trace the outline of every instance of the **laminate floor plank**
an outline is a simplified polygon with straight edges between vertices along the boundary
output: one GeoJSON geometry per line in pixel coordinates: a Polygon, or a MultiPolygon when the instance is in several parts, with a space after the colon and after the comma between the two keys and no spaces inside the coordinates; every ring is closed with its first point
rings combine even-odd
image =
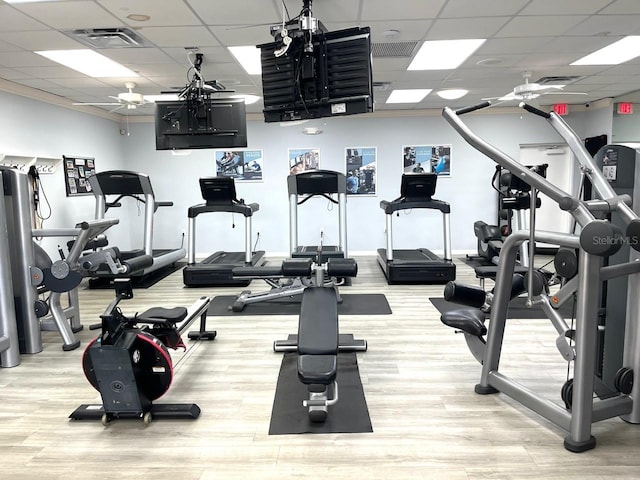
{"type": "MultiPolygon", "coordinates": [[[[640,478],[640,428],[616,418],[593,424],[598,448],[582,454],[571,454],[563,448],[564,431],[502,394],[482,396],[473,392],[482,370],[468,350],[463,337],[442,324],[428,297],[442,297],[443,285],[388,285],[374,257],[358,257],[359,275],[344,293],[385,293],[393,314],[377,316],[354,315],[340,317],[340,331],[368,340],[369,351],[358,354],[358,364],[374,433],[362,434],[268,435],[270,416],[282,355],[272,351],[273,341],[298,331],[295,315],[208,317],[208,328],[219,332],[214,342],[188,342],[187,354],[171,352],[177,366],[173,386],[158,403],[197,403],[203,412],[197,421],[157,420],[146,428],[141,421],[116,421],[104,428],[99,421],[70,421],[67,416],[80,404],[99,403],[100,396],[87,382],[80,366],[83,349],[98,333],[89,329],[113,298],[112,291],[80,289],[83,330],[77,334],[83,345],[76,351],[63,352],[57,332],[43,332],[43,351],[35,355],[23,355],[19,367],[0,370],[0,450],[3,479],[130,479],[179,480],[319,478],[416,479],[571,479],[640,478]]],[[[560,389],[567,376],[567,366],[555,348],[556,333],[548,320],[509,320],[500,370],[558,403],[560,389]]],[[[201,296],[229,295],[247,288],[257,292],[268,289],[260,280],[245,288],[184,288],[179,270],[147,290],[135,290],[135,298],[121,303],[122,311],[132,314],[154,306],[188,306],[201,296]]],[[[472,268],[456,260],[459,281],[477,285],[472,268]]]]}

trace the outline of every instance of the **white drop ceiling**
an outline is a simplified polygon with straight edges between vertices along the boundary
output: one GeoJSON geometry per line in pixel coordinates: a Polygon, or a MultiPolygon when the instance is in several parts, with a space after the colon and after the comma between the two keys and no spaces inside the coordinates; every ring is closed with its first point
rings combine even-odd
{"type": "MultiPolygon", "coordinates": [[[[373,43],[386,43],[468,38],[489,39],[468,60],[455,70],[425,71],[406,71],[412,57],[374,57],[373,82],[389,82],[389,88],[375,93],[375,110],[423,109],[472,104],[484,97],[502,96],[523,82],[523,72],[531,72],[531,81],[550,76],[577,76],[581,78],[565,86],[565,92],[582,92],[588,95],[547,95],[537,100],[541,104],[559,103],[582,104],[605,98],[640,99],[629,94],[640,89],[640,58],[615,66],[569,66],[572,62],[627,35],[640,35],[640,0],[314,0],[312,13],[331,31],[353,26],[371,26],[373,43]],[[385,104],[391,89],[432,88],[432,93],[418,104],[385,104]],[[434,92],[447,88],[465,88],[470,94],[459,100],[449,101],[439,98],[434,92]],[[384,35],[390,29],[400,33],[392,39],[384,35]]],[[[282,0],[64,0],[60,1],[9,4],[0,0],[0,80],[0,89],[38,96],[44,92],[62,97],[58,103],[109,101],[109,97],[125,91],[124,81],[136,81],[136,92],[151,95],[186,85],[189,66],[186,47],[198,47],[204,55],[202,71],[205,80],[216,80],[239,93],[261,95],[261,78],[247,74],[227,50],[228,46],[255,45],[272,41],[268,27],[282,21],[282,0]],[[139,73],[137,78],[90,78],[33,53],[38,50],[84,48],[81,44],[61,32],[69,29],[114,28],[130,27],[150,43],[150,47],[99,49],[101,53],[139,73]],[[131,14],[148,15],[149,21],[136,21],[129,18],[131,14]]],[[[298,15],[302,7],[302,0],[284,0],[291,17],[298,15]]],[[[122,109],[115,113],[125,115],[151,115],[153,106],[134,110],[122,109]]],[[[262,102],[247,106],[248,112],[261,113],[262,102]]]]}

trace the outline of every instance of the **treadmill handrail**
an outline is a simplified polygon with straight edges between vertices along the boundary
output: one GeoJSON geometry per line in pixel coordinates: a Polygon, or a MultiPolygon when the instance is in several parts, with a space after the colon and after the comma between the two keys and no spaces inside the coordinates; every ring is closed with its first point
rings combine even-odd
{"type": "Polygon", "coordinates": [[[380,201],[380,208],[384,210],[385,214],[389,215],[397,211],[412,209],[432,209],[441,211],[443,213],[450,213],[450,203],[435,199],[425,200],[415,200],[402,198],[394,201],[380,201]]]}
{"type": "Polygon", "coordinates": [[[201,204],[192,206],[188,208],[188,218],[194,218],[201,214],[206,213],[222,212],[239,213],[246,217],[252,216],[255,212],[259,211],[259,204],[257,203],[246,204],[236,203],[220,203],[216,204],[201,204]]]}

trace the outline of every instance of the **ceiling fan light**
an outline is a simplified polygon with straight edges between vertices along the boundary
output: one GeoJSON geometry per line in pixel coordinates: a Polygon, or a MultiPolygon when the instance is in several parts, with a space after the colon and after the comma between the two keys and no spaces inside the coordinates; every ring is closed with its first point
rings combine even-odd
{"type": "Polygon", "coordinates": [[[469,92],[465,89],[446,89],[442,90],[436,92],[437,95],[443,99],[452,100],[458,99],[463,97],[469,92]]]}

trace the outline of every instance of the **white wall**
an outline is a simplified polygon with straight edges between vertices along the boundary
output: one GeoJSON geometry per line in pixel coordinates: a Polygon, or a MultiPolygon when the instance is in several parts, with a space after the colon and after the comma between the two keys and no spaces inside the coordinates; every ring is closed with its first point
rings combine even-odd
{"type": "MultiPolygon", "coordinates": [[[[283,127],[258,121],[248,121],[249,148],[264,150],[264,182],[237,182],[238,195],[247,201],[260,203],[260,211],[254,216],[254,230],[261,233],[260,248],[272,254],[289,252],[289,222],[286,180],[288,173],[287,148],[318,147],[321,151],[321,168],[345,172],[345,147],[376,146],[378,156],[377,196],[348,196],[348,246],[350,252],[372,252],[385,245],[385,217],[379,206],[380,200],[392,200],[399,195],[403,145],[452,144],[452,176],[439,179],[436,197],[452,203],[451,226],[454,251],[471,251],[476,247],[472,228],[474,220],[494,221],[496,213],[495,193],[490,186],[494,163],[466,144],[437,112],[432,116],[409,116],[390,118],[349,117],[310,122],[303,126],[320,126],[324,133],[317,136],[303,136],[300,126],[283,127]]],[[[98,170],[121,169],[149,173],[157,200],[174,201],[174,207],[160,209],[156,215],[154,248],[174,248],[180,246],[182,231],[187,232],[187,207],[202,202],[198,184],[199,177],[215,175],[214,151],[194,150],[190,156],[178,157],[166,151],[155,151],[154,123],[130,123],[130,136],[119,134],[120,125],[111,121],[17,96],[0,93],[0,101],[6,113],[0,117],[2,132],[1,153],[58,157],[69,155],[95,157],[98,170]]],[[[478,135],[509,155],[517,158],[520,144],[558,142],[560,138],[543,119],[531,114],[469,114],[464,119],[478,135]]],[[[426,247],[438,252],[443,249],[440,212],[415,211],[408,215],[394,217],[394,245],[398,248],[426,247]]],[[[236,215],[234,230],[230,214],[210,214],[199,217],[196,250],[200,256],[218,250],[242,250],[244,245],[243,218],[236,215]]],[[[62,169],[42,180],[55,214],[44,226],[63,227],[94,216],[94,197],[65,197],[63,173],[62,169]]],[[[299,208],[299,244],[317,244],[320,230],[324,231],[326,244],[337,244],[337,210],[329,211],[326,200],[314,199],[299,208]]],[[[126,249],[142,246],[143,216],[132,202],[106,216],[119,215],[122,221],[111,234],[112,243],[126,249]]],[[[612,121],[605,112],[591,111],[571,114],[567,119],[579,135],[606,133],[612,121]]]]}
{"type": "MultiPolygon", "coordinates": [[[[38,156],[60,158],[64,155],[90,157],[95,157],[98,170],[122,168],[124,144],[118,133],[119,128],[116,122],[45,103],[6,93],[0,92],[0,103],[2,110],[0,117],[0,154],[38,156]]],[[[64,170],[59,166],[55,173],[48,175],[41,175],[42,186],[51,207],[51,218],[44,221],[44,228],[57,228],[72,227],[78,222],[94,218],[95,201],[93,196],[66,197],[64,170]]],[[[126,229],[117,224],[109,234],[113,244],[128,242],[128,234],[126,229]]],[[[43,241],[42,245],[54,259],[58,259],[57,248],[60,240],[51,239],[43,241]]],[[[45,200],[42,196],[42,208],[46,210],[45,200]]]]}
{"type": "MultiPolygon", "coordinates": [[[[287,149],[308,147],[321,149],[321,168],[345,172],[345,147],[377,146],[378,159],[377,196],[349,196],[347,207],[349,252],[372,252],[385,245],[385,217],[378,204],[382,200],[391,200],[399,196],[402,145],[452,144],[452,176],[439,178],[436,198],[450,202],[452,207],[451,222],[453,250],[474,250],[473,221],[480,219],[494,221],[496,208],[495,193],[489,185],[494,169],[493,162],[466,144],[439,115],[416,117],[382,118],[344,117],[312,122],[323,130],[323,135],[303,136],[301,126],[283,127],[258,121],[248,122],[249,148],[264,150],[263,183],[237,182],[238,195],[247,201],[260,203],[260,211],[254,216],[254,230],[261,233],[260,248],[272,253],[284,253],[289,250],[287,177],[288,173],[287,149]]],[[[187,229],[186,208],[202,201],[198,187],[198,177],[215,175],[214,153],[210,150],[195,150],[187,157],[172,156],[170,152],[154,150],[153,124],[132,124],[131,129],[131,145],[126,150],[126,168],[149,173],[158,199],[174,201],[176,206],[157,215],[155,245],[164,248],[177,245],[182,231],[187,229]]],[[[478,134],[509,155],[518,157],[520,143],[559,142],[560,138],[544,120],[534,115],[508,114],[468,115],[465,119],[478,134]]],[[[438,211],[415,211],[394,218],[394,246],[398,248],[426,247],[440,252],[443,248],[441,217],[438,211]]],[[[236,217],[236,230],[231,229],[231,216],[227,214],[209,214],[198,218],[197,254],[202,255],[217,250],[243,250],[243,219],[236,217]]],[[[326,244],[337,244],[337,210],[327,211],[328,201],[315,199],[299,207],[299,244],[317,244],[320,230],[324,231],[326,244]]],[[[577,113],[567,118],[583,138],[586,115],[577,113]]]]}

